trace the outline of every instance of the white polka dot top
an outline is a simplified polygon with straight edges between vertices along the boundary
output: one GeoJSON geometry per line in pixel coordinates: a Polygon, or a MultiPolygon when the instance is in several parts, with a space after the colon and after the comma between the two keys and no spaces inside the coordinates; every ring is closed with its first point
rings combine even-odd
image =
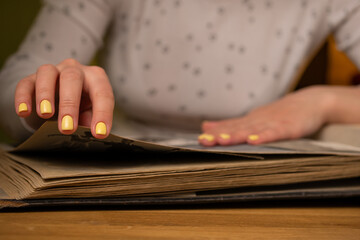
{"type": "Polygon", "coordinates": [[[36,71],[38,66],[45,63],[58,63],[66,58],[73,58],[87,65],[94,56],[96,52],[100,50],[99,64],[105,69],[111,81],[116,98],[116,106],[131,118],[144,122],[187,129],[199,129],[201,121],[230,118],[245,115],[249,110],[275,100],[284,95],[292,87],[297,76],[309,60],[316,52],[330,33],[334,33],[340,50],[345,51],[360,67],[360,0],[222,0],[86,0],[47,0],[37,19],[20,48],[7,62],[0,76],[0,109],[6,116],[1,118],[3,125],[15,132],[19,139],[24,135],[13,109],[13,91],[18,80],[27,75],[36,71]]]}

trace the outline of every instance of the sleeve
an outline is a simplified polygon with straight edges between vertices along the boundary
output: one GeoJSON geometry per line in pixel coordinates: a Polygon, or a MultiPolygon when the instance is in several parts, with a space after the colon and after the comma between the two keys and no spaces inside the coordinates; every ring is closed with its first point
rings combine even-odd
{"type": "Polygon", "coordinates": [[[27,124],[16,115],[14,104],[14,94],[16,86],[19,80],[35,72],[40,65],[45,64],[57,64],[67,58],[72,58],[76,59],[83,64],[88,64],[92,57],[102,44],[102,40],[108,25],[111,20],[114,8],[111,6],[110,1],[102,0],[90,0],[86,1],[76,0],[45,0],[41,10],[25,39],[18,49],[16,53],[9,57],[0,73],[0,127],[5,130],[10,137],[17,143],[23,141],[31,134],[31,130],[27,124]]]}
{"type": "Polygon", "coordinates": [[[334,27],[334,35],[338,49],[346,54],[354,63],[360,70],[360,29],[359,25],[360,19],[360,0],[353,0],[351,1],[337,1],[333,8],[333,13],[331,16],[330,22],[334,27]]]}

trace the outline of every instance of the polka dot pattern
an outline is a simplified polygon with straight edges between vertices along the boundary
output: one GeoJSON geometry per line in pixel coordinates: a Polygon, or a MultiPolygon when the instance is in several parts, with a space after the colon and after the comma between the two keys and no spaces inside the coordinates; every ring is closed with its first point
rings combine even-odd
{"type": "MultiPolygon", "coordinates": [[[[147,2],[138,2],[138,8],[132,9],[124,7],[117,24],[126,28],[129,37],[116,36],[113,42],[123,47],[120,52],[113,51],[109,63],[118,66],[108,73],[115,76],[125,76],[128,80],[126,86],[121,85],[115,90],[119,96],[134,100],[122,104],[122,108],[130,114],[138,118],[147,118],[158,121],[158,117],[166,115],[169,121],[180,118],[184,121],[199,123],[205,116],[211,119],[218,119],[238,116],[255,107],[274,100],[285,93],[298,68],[298,63],[309,52],[313,50],[314,41],[309,33],[313,31],[314,25],[327,21],[328,16],[320,8],[329,6],[329,1],[314,3],[300,0],[291,2],[271,0],[256,1],[250,0],[220,2],[216,1],[206,1],[206,5],[197,1],[165,1],[155,0],[147,2]],[[284,15],[284,10],[293,12],[292,16],[284,15]],[[131,65],[121,60],[132,59],[131,65]],[[303,27],[300,22],[309,18],[303,27]],[[127,59],[122,59],[121,54],[126,54],[127,59]],[[133,49],[123,46],[134,45],[133,49]],[[146,13],[139,10],[146,9],[146,13]]],[[[329,28],[322,32],[323,39],[329,28]]]]}
{"type": "MultiPolygon", "coordinates": [[[[239,116],[258,106],[268,103],[285,94],[307,57],[316,50],[330,32],[334,30],[340,47],[351,54],[356,45],[360,43],[360,31],[357,26],[360,19],[360,3],[350,0],[239,0],[219,1],[215,0],[193,1],[178,0],[126,1],[104,0],[65,0],[61,1],[47,0],[40,16],[13,61],[22,62],[30,61],[39,65],[34,59],[42,59],[55,64],[66,58],[74,58],[83,63],[88,63],[96,52],[102,47],[103,57],[101,63],[110,77],[119,106],[130,116],[163,124],[174,122],[198,127],[200,122],[205,119],[221,119],[239,116]],[[107,30],[107,37],[103,39],[107,30]]],[[[360,55],[354,58],[360,60],[360,55]]]]}

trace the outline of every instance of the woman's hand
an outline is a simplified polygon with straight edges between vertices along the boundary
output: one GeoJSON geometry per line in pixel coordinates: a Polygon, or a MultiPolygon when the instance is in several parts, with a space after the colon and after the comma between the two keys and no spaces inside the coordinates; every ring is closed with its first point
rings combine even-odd
{"type": "Polygon", "coordinates": [[[356,87],[342,87],[320,86],[314,86],[294,92],[275,102],[265,106],[256,109],[243,117],[219,121],[207,121],[203,123],[202,128],[204,133],[199,136],[199,141],[203,146],[226,145],[231,145],[245,143],[258,144],[280,140],[298,138],[309,135],[315,132],[325,123],[360,123],[360,107],[358,103],[360,99],[360,88],[356,87]]]}
{"type": "Polygon", "coordinates": [[[111,130],[114,105],[114,98],[112,88],[105,72],[102,68],[95,66],[86,66],[79,63],[73,59],[67,59],[57,65],[43,65],[38,68],[37,72],[21,80],[16,87],[15,98],[15,106],[17,114],[21,117],[29,117],[32,111],[31,105],[35,95],[36,115],[43,119],[48,119],[57,114],[58,122],[58,127],[61,133],[66,134],[71,134],[76,130],[78,125],[82,125],[90,127],[93,136],[97,138],[106,138],[111,130]]]}

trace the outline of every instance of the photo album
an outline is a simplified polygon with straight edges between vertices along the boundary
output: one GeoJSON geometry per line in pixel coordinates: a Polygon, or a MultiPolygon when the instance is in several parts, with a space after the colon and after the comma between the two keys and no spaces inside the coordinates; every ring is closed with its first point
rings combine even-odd
{"type": "Polygon", "coordinates": [[[0,208],[23,208],[49,206],[103,206],[190,204],[200,204],[226,202],[249,202],[263,200],[271,200],[337,198],[344,198],[360,196],[360,125],[332,125],[326,126],[311,138],[283,141],[259,145],[242,144],[233,146],[225,146],[205,147],[198,144],[196,138],[130,138],[112,134],[104,140],[93,138],[89,128],[81,127],[72,135],[62,135],[57,128],[57,122],[47,121],[31,137],[17,147],[0,145],[0,208]]]}

